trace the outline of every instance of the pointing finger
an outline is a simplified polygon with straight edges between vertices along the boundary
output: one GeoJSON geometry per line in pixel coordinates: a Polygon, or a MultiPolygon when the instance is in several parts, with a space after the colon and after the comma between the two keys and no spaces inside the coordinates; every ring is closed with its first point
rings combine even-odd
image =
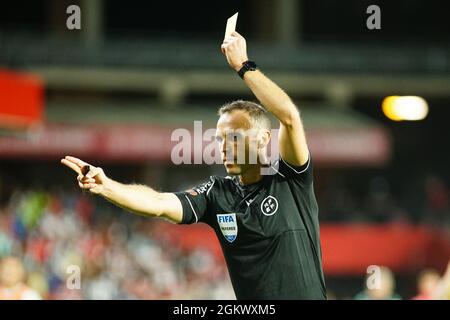
{"type": "Polygon", "coordinates": [[[89,165],[89,164],[85,162],[80,159],[70,156],[66,156],[65,159],[69,161],[74,163],[80,167],[80,168],[84,166],[89,165]]]}
{"type": "Polygon", "coordinates": [[[62,158],[61,163],[65,165],[74,171],[79,174],[81,174],[81,170],[78,165],[72,162],[65,159],[63,159],[62,158]]]}

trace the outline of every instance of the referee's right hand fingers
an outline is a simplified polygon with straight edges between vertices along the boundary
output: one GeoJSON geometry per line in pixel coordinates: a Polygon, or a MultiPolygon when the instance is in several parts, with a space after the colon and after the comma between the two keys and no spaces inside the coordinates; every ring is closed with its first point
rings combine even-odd
{"type": "Polygon", "coordinates": [[[83,184],[90,183],[94,183],[96,182],[95,179],[91,178],[89,178],[81,174],[77,176],[77,181],[83,183],[83,184]]]}
{"type": "Polygon", "coordinates": [[[93,178],[98,175],[102,176],[104,174],[102,169],[98,167],[92,167],[91,165],[91,170],[86,174],[86,178],[92,179],[93,178]]]}
{"type": "Polygon", "coordinates": [[[84,190],[86,190],[90,188],[90,184],[84,184],[80,182],[78,182],[79,187],[84,190]]]}
{"type": "Polygon", "coordinates": [[[97,187],[98,185],[98,184],[94,182],[96,181],[92,182],[78,182],[78,186],[83,190],[87,190],[91,191],[90,190],[97,187]]]}
{"type": "Polygon", "coordinates": [[[61,159],[61,163],[65,165],[74,171],[79,174],[81,174],[81,168],[77,165],[75,163],[68,161],[70,160],[65,159],[61,159]]]}
{"type": "Polygon", "coordinates": [[[80,159],[71,156],[67,156],[63,159],[61,159],[61,163],[65,165],[76,172],[77,174],[81,174],[82,172],[81,168],[82,169],[85,166],[90,165],[80,159]]]}

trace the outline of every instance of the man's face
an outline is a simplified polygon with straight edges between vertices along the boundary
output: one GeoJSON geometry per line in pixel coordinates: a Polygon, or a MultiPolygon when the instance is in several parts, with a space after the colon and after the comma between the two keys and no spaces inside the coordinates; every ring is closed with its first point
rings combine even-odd
{"type": "Polygon", "coordinates": [[[221,157],[228,174],[235,175],[240,175],[244,173],[250,168],[254,167],[258,162],[258,152],[261,148],[259,146],[260,135],[257,129],[253,125],[251,118],[245,111],[238,110],[223,114],[218,120],[216,132],[216,138],[220,145],[221,157]]]}

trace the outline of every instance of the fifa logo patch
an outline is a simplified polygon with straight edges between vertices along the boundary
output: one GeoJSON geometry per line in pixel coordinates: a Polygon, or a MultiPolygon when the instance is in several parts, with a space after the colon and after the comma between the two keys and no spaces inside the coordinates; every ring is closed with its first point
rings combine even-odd
{"type": "Polygon", "coordinates": [[[264,215],[269,216],[274,215],[278,208],[278,202],[276,198],[272,196],[268,196],[262,201],[261,206],[261,210],[264,215]]]}
{"type": "Polygon", "coordinates": [[[217,214],[217,218],[220,229],[223,235],[227,241],[232,242],[237,238],[237,233],[238,231],[236,215],[235,213],[231,213],[227,214],[217,214]]]}

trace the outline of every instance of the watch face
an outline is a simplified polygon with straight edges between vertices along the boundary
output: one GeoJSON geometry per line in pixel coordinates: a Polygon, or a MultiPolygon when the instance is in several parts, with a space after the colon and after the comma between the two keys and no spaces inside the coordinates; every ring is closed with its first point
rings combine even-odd
{"type": "Polygon", "coordinates": [[[243,75],[248,71],[255,71],[257,68],[257,66],[255,62],[251,61],[247,61],[243,66],[238,72],[239,75],[242,79],[243,77],[243,75]]]}
{"type": "Polygon", "coordinates": [[[255,62],[252,61],[248,61],[248,69],[252,71],[256,70],[257,67],[255,62]]]}

